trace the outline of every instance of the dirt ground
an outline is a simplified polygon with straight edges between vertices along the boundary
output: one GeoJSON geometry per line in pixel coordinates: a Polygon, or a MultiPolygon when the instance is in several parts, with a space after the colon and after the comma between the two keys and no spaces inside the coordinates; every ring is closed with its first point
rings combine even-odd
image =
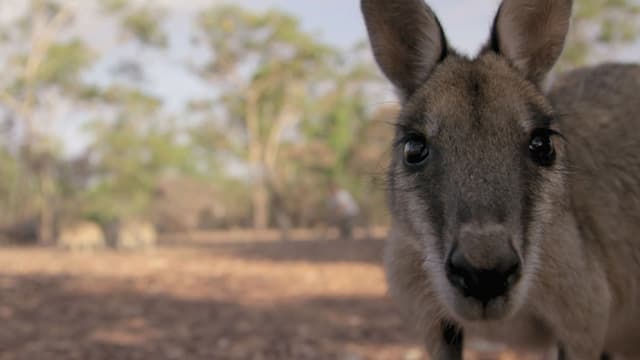
{"type": "MultiPolygon", "coordinates": [[[[382,240],[352,241],[314,240],[312,235],[301,241],[280,242],[276,236],[253,239],[249,233],[234,234],[192,234],[165,238],[159,249],[144,253],[120,253],[112,251],[89,253],[71,253],[56,249],[0,247],[0,359],[94,359],[98,360],[143,359],[393,359],[417,360],[426,358],[417,342],[411,337],[387,296],[381,264],[382,240]]],[[[467,359],[495,359],[487,355],[481,357],[468,353],[467,359]]],[[[513,354],[504,354],[500,360],[517,359],[513,354]]]]}

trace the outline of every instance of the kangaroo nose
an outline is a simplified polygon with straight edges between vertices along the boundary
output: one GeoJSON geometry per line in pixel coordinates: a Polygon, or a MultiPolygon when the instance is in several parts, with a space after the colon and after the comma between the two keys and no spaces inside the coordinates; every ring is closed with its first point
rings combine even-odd
{"type": "Polygon", "coordinates": [[[513,252],[496,260],[493,268],[478,268],[469,263],[463,254],[459,251],[454,251],[447,261],[446,270],[448,280],[466,296],[475,298],[485,304],[495,298],[505,294],[518,279],[520,275],[520,264],[519,257],[513,252]]]}

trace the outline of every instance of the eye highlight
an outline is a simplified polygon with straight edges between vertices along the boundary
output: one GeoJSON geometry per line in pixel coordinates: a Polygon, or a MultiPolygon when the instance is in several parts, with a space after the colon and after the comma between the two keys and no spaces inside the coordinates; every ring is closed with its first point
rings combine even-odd
{"type": "Polygon", "coordinates": [[[429,155],[430,150],[425,138],[423,135],[413,134],[407,136],[404,141],[403,148],[403,152],[405,165],[412,167],[420,166],[425,162],[429,155]]]}
{"type": "Polygon", "coordinates": [[[532,133],[528,147],[531,159],[540,166],[547,167],[551,166],[555,162],[556,154],[551,136],[555,134],[553,130],[547,129],[537,129],[532,133]]]}

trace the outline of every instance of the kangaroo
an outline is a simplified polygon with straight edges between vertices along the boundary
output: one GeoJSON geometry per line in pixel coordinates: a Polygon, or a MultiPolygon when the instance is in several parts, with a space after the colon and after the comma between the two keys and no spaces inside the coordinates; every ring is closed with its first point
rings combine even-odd
{"type": "Polygon", "coordinates": [[[504,0],[497,13],[488,42],[474,59],[462,56],[450,47],[439,20],[423,0],[360,0],[375,60],[397,91],[402,107],[398,118],[387,182],[392,224],[384,261],[391,295],[419,329],[432,360],[461,360],[464,339],[482,338],[518,348],[552,352],[563,360],[593,360],[619,356],[640,359],[640,126],[640,66],[607,64],[559,75],[547,92],[544,80],[562,52],[571,17],[572,0],[504,0]]]}

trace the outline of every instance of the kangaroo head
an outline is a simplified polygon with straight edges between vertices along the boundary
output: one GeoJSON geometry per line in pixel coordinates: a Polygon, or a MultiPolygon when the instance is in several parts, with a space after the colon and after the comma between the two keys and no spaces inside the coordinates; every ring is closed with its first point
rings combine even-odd
{"type": "Polygon", "coordinates": [[[559,132],[556,115],[541,89],[541,83],[561,54],[569,24],[572,0],[505,0],[498,11],[489,42],[475,58],[470,59],[459,55],[448,46],[444,31],[431,9],[421,0],[362,0],[361,4],[374,55],[382,71],[395,87],[402,101],[389,173],[390,200],[394,231],[400,232],[424,258],[424,269],[444,306],[456,317],[470,321],[497,319],[512,315],[524,301],[528,286],[535,274],[544,233],[554,214],[563,207],[565,147],[559,132]]]}

